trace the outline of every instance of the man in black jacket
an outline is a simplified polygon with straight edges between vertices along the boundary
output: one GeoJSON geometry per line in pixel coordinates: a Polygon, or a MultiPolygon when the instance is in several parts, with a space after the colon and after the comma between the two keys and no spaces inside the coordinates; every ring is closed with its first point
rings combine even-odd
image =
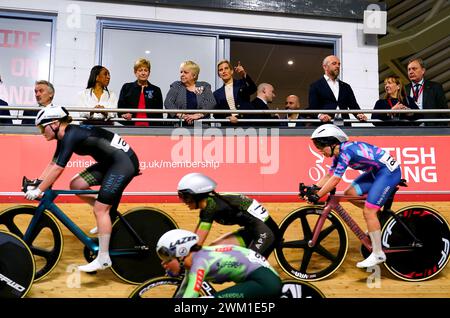
{"type": "MultiPolygon", "coordinates": [[[[338,79],[340,71],[340,59],[332,55],[326,57],[323,61],[324,76],[320,79],[310,85],[309,94],[309,109],[314,110],[324,110],[324,112],[319,114],[317,117],[322,122],[319,124],[330,123],[335,118],[349,119],[349,115],[345,114],[339,115],[328,111],[337,109],[344,110],[359,110],[360,108],[350,85],[338,79]]],[[[359,113],[355,115],[359,121],[366,121],[367,117],[363,113],[359,113]]],[[[316,118],[314,114],[311,117],[316,118]]],[[[351,126],[348,122],[346,125],[351,126]]]]}
{"type": "MultiPolygon", "coordinates": [[[[438,83],[424,79],[424,75],[426,70],[423,60],[418,58],[409,61],[407,66],[408,72],[408,76],[411,81],[412,82],[406,85],[406,91],[407,95],[412,97],[420,109],[448,109],[447,102],[442,85],[438,83]]],[[[424,113],[422,118],[427,119],[448,118],[449,114],[424,113]]],[[[439,126],[448,125],[448,123],[442,122],[438,123],[424,123],[428,126],[439,126]]]]}
{"type": "MultiPolygon", "coordinates": [[[[255,99],[251,103],[254,110],[270,110],[268,104],[272,103],[274,98],[276,97],[274,88],[271,84],[267,83],[260,83],[257,88],[257,95],[255,99]]],[[[261,114],[248,115],[244,118],[255,119],[279,119],[276,115],[267,114],[259,113],[261,114]]],[[[250,126],[270,126],[274,124],[266,122],[259,122],[250,124],[250,126]]]]}

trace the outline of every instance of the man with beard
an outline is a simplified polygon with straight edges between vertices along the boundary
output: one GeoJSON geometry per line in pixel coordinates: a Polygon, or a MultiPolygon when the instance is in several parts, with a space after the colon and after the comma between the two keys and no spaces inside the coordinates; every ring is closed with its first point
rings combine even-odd
{"type": "MultiPolygon", "coordinates": [[[[338,57],[332,55],[326,57],[323,61],[322,65],[324,70],[324,76],[320,79],[310,85],[309,94],[309,109],[314,110],[324,110],[324,113],[317,114],[317,118],[322,122],[319,124],[330,123],[333,119],[349,119],[349,114],[338,114],[330,113],[327,111],[336,109],[345,110],[359,110],[360,108],[350,85],[338,79],[340,71],[340,61],[338,57]]],[[[360,121],[366,121],[367,117],[361,113],[357,113],[356,118],[360,121]]],[[[344,124],[348,126],[352,126],[349,122],[344,124]]],[[[315,118],[316,114],[311,117],[315,118]]]]}

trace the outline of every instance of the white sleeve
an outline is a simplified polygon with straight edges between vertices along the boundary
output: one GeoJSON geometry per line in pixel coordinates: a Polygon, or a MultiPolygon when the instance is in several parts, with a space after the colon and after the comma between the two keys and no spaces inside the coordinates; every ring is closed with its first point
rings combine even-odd
{"type": "MultiPolygon", "coordinates": [[[[92,107],[89,104],[87,93],[87,92],[88,91],[84,90],[78,93],[78,104],[75,106],[80,107],[86,107],[84,108],[92,107]]],[[[83,118],[88,118],[90,117],[90,113],[88,112],[79,112],[79,116],[83,118]]]]}

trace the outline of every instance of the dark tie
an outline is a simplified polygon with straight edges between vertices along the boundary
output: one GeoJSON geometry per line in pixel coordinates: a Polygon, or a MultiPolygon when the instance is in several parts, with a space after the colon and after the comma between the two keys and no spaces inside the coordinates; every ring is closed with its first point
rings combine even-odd
{"type": "Polygon", "coordinates": [[[419,92],[421,84],[415,84],[414,87],[415,87],[414,92],[414,100],[416,103],[419,97],[419,92]]]}

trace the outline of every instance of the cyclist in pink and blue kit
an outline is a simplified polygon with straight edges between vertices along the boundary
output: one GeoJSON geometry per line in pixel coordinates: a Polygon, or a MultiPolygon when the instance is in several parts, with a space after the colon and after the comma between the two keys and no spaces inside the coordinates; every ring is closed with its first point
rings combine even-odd
{"type": "Polygon", "coordinates": [[[316,147],[326,157],[334,157],[332,165],[327,173],[316,185],[319,191],[304,198],[311,203],[316,203],[322,197],[334,189],[341,180],[346,168],[365,171],[343,192],[347,195],[358,195],[368,194],[364,205],[357,202],[351,202],[362,207],[372,245],[372,252],[367,259],[357,263],[357,267],[364,268],[376,265],[385,261],[386,257],[382,250],[381,239],[381,226],[376,214],[395,189],[401,178],[401,172],[399,163],[389,153],[378,147],[364,142],[349,141],[347,135],[337,126],[330,124],[326,124],[316,128],[311,137],[316,147]]]}

